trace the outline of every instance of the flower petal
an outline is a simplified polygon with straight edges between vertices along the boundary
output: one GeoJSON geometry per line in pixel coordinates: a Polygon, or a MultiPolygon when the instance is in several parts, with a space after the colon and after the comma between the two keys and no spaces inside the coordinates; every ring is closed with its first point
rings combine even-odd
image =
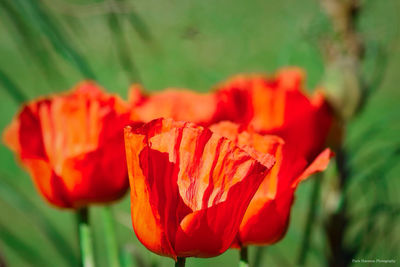
{"type": "Polygon", "coordinates": [[[117,199],[128,189],[128,182],[124,149],[123,126],[129,122],[130,113],[127,105],[118,97],[106,94],[94,82],[83,82],[70,92],[63,94],[58,94],[34,101],[25,105],[4,133],[4,141],[17,155],[23,165],[27,168],[40,191],[52,204],[65,208],[78,208],[92,203],[107,202],[117,199]]]}
{"type": "Polygon", "coordinates": [[[307,160],[311,160],[320,152],[326,141],[331,129],[333,120],[333,114],[323,95],[319,93],[313,97],[309,97],[302,90],[302,85],[304,78],[304,72],[298,68],[286,68],[281,70],[272,78],[260,75],[239,75],[218,86],[216,93],[218,100],[218,109],[215,117],[217,121],[224,120],[229,120],[238,123],[243,124],[245,128],[250,128],[257,132],[262,134],[277,135],[283,138],[285,142],[305,156],[307,160]]]}
{"type": "Polygon", "coordinates": [[[300,182],[306,179],[313,174],[317,173],[318,172],[324,171],[327,167],[331,158],[335,155],[334,154],[329,148],[327,148],[318,155],[311,164],[309,164],[307,168],[304,170],[302,174],[293,181],[292,188],[296,188],[300,182]]]}
{"type": "Polygon", "coordinates": [[[46,159],[47,157],[44,150],[44,146],[42,136],[42,131],[39,120],[36,106],[32,104],[24,107],[21,111],[18,116],[14,118],[12,122],[6,129],[3,135],[3,139],[6,145],[18,155],[20,159],[29,158],[37,158],[46,159]]]}
{"type": "Polygon", "coordinates": [[[146,122],[159,118],[172,118],[178,121],[188,121],[200,124],[208,124],[214,117],[216,110],[216,98],[214,94],[206,93],[208,94],[202,94],[187,90],[171,89],[167,89],[161,92],[154,93],[152,94],[144,100],[138,102],[137,91],[137,86],[135,89],[131,90],[130,97],[135,104],[135,108],[134,112],[138,115],[139,120],[146,122]]]}
{"type": "Polygon", "coordinates": [[[125,132],[128,166],[132,191],[132,206],[133,226],[138,237],[147,248],[159,254],[173,257],[180,256],[195,256],[206,257],[218,255],[228,248],[236,234],[247,205],[264,176],[268,168],[227,139],[213,133],[209,130],[191,123],[181,122],[165,119],[159,119],[139,127],[135,126],[126,128],[125,132]],[[154,229],[142,227],[147,220],[151,221],[151,225],[154,229]],[[159,234],[157,243],[154,235],[147,235],[148,230],[159,234]],[[139,211],[144,211],[150,219],[139,215],[139,211]]]}

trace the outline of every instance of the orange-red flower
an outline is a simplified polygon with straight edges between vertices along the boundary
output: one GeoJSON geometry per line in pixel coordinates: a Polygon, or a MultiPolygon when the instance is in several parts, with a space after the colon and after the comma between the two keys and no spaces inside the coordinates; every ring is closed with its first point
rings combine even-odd
{"type": "Polygon", "coordinates": [[[259,187],[248,207],[241,223],[239,232],[233,246],[262,245],[272,244],[280,240],[286,232],[288,226],[291,207],[293,202],[294,194],[298,184],[312,174],[324,170],[327,166],[332,155],[330,150],[326,149],[310,162],[301,154],[291,148],[282,138],[272,135],[261,135],[254,132],[243,131],[238,125],[231,122],[222,122],[210,127],[213,132],[218,133],[228,138],[233,141],[240,147],[245,149],[250,146],[253,149],[260,153],[269,153],[275,156],[276,162],[259,187]]]}
{"type": "Polygon", "coordinates": [[[178,121],[189,121],[197,124],[206,125],[210,124],[212,122],[216,112],[217,102],[217,98],[215,94],[211,93],[198,93],[193,91],[181,89],[167,89],[160,92],[156,92],[144,97],[142,93],[143,90],[140,85],[133,85],[130,90],[130,102],[134,108],[133,107],[134,116],[138,118],[138,120],[146,122],[159,118],[172,118],[178,121]]]}
{"type": "Polygon", "coordinates": [[[126,192],[128,185],[123,135],[123,128],[129,121],[129,108],[120,98],[105,93],[92,82],[83,82],[69,93],[50,96],[26,104],[5,131],[4,136],[4,141],[17,155],[22,165],[26,167],[39,191],[50,203],[59,207],[70,208],[77,208],[93,203],[98,203],[116,200],[126,192]]]}
{"type": "Polygon", "coordinates": [[[250,203],[240,226],[240,230],[233,246],[262,245],[275,243],[283,237],[288,227],[290,212],[297,184],[312,174],[325,169],[332,154],[329,149],[324,149],[334,121],[332,111],[322,95],[319,91],[311,98],[302,92],[303,72],[297,68],[286,68],[278,72],[274,77],[270,78],[260,75],[240,75],[233,78],[217,87],[218,101],[218,109],[217,120],[227,119],[239,123],[241,127],[230,122],[224,122],[211,126],[212,130],[225,136],[234,141],[241,147],[250,145],[257,151],[261,153],[272,153],[276,159],[276,163],[264,180],[250,203]]]}
{"type": "Polygon", "coordinates": [[[286,232],[295,191],[298,183],[314,173],[325,169],[332,154],[329,149],[324,150],[328,136],[332,128],[333,120],[332,111],[321,93],[317,92],[311,97],[302,91],[303,71],[297,68],[287,68],[281,70],[273,78],[260,75],[239,75],[219,85],[213,93],[205,95],[183,91],[168,91],[154,94],[147,99],[138,102],[142,109],[141,115],[144,120],[148,121],[157,117],[171,117],[177,120],[193,121],[207,126],[215,122],[227,120],[238,123],[222,122],[209,128],[214,132],[228,138],[253,157],[257,158],[265,153],[274,154],[277,159],[277,163],[265,178],[251,202],[242,221],[235,245],[264,244],[271,244],[281,239],[286,232]]]}
{"type": "Polygon", "coordinates": [[[268,77],[261,75],[238,75],[217,86],[218,109],[215,121],[228,120],[238,123],[253,129],[257,132],[263,134],[273,134],[282,137],[287,145],[289,145],[300,154],[304,155],[308,160],[312,160],[321,150],[325,143],[332,124],[332,112],[321,92],[316,92],[313,97],[308,97],[302,90],[302,85],[304,77],[303,71],[298,68],[285,68],[280,71],[273,77],[268,77]]]}
{"type": "Polygon", "coordinates": [[[149,123],[132,125],[125,128],[125,141],[131,192],[131,211],[133,227],[140,241],[150,250],[158,254],[174,258],[181,257],[212,257],[222,253],[229,248],[237,233],[246,208],[258,187],[273,164],[274,160],[271,155],[254,151],[249,147],[247,152],[239,148],[231,141],[212,132],[206,128],[187,122],[177,122],[170,119],[158,119],[149,123]]]}

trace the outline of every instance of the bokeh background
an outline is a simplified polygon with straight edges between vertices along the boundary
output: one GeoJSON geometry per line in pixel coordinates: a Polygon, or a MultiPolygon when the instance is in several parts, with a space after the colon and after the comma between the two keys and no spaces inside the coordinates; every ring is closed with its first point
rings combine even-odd
{"type": "MultiPolygon", "coordinates": [[[[147,90],[155,91],[170,87],[189,88],[205,92],[231,75],[243,72],[262,72],[271,73],[281,67],[294,65],[303,67],[307,73],[306,87],[310,90],[324,83],[327,67],[323,44],[339,40],[329,18],[318,0],[187,1],[183,0],[0,0],[0,131],[10,122],[22,102],[50,93],[60,92],[70,88],[83,79],[93,79],[108,90],[126,98],[128,88],[133,83],[142,83],[147,90]]],[[[400,41],[399,37],[400,15],[400,2],[396,0],[363,0],[354,22],[364,47],[360,68],[361,79],[370,86],[364,106],[346,122],[344,145],[346,152],[346,185],[336,197],[340,216],[344,217],[341,245],[345,256],[356,259],[394,259],[400,262],[400,103],[400,41]],[[341,202],[346,203],[345,211],[340,206],[341,202]]],[[[0,260],[7,266],[78,266],[78,253],[77,232],[74,213],[49,207],[37,193],[28,175],[18,166],[13,155],[5,146],[0,145],[0,260]]],[[[250,261],[258,260],[261,266],[323,266],[328,264],[330,255],[327,221],[331,219],[327,213],[331,208],[332,194],[337,186],[338,172],[333,161],[326,174],[309,179],[299,187],[291,218],[291,224],[285,239],[276,245],[260,249],[250,248],[250,261]],[[311,231],[306,229],[306,218],[311,218],[311,231]]],[[[139,243],[131,228],[128,195],[112,207],[116,220],[115,224],[124,262],[130,266],[173,266],[173,261],[150,253],[139,243]]],[[[94,228],[95,250],[98,266],[106,266],[101,207],[91,209],[91,222],[94,228]]],[[[231,249],[219,257],[208,259],[187,259],[187,266],[237,266],[238,252],[231,249]]]]}

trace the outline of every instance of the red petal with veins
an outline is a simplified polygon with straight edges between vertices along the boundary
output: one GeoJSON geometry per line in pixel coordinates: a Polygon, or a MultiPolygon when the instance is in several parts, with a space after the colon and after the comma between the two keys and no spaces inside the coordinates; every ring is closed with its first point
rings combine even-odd
{"type": "Polygon", "coordinates": [[[124,150],[123,128],[129,121],[129,107],[118,97],[106,94],[95,84],[91,82],[83,82],[70,92],[51,96],[31,102],[25,105],[4,133],[4,141],[18,156],[21,162],[29,171],[39,190],[50,203],[57,206],[67,208],[77,208],[93,203],[99,203],[113,201],[122,196],[128,187],[128,183],[124,150]]]}
{"type": "Polygon", "coordinates": [[[218,99],[216,116],[214,121],[229,120],[244,125],[245,129],[249,128],[261,134],[277,135],[284,139],[286,143],[303,155],[310,161],[319,153],[325,144],[333,123],[333,113],[322,94],[318,92],[312,98],[302,91],[302,85],[304,78],[304,73],[301,69],[292,67],[283,69],[277,73],[274,77],[269,77],[261,75],[238,75],[221,84],[216,87],[216,94],[218,99]]]}
{"type": "Polygon", "coordinates": [[[327,167],[330,159],[333,155],[329,149],[326,149],[317,156],[313,161],[309,163],[304,156],[287,144],[280,137],[268,135],[262,135],[258,134],[253,131],[245,131],[235,123],[229,122],[221,122],[209,127],[214,132],[230,139],[243,149],[253,153],[257,152],[261,154],[268,153],[274,155],[276,162],[269,173],[265,177],[251,201],[246,211],[240,226],[240,231],[232,246],[265,245],[274,243],[280,240],[286,233],[289,222],[290,212],[294,197],[295,189],[300,182],[314,173],[322,171],[327,167]]]}
{"type": "Polygon", "coordinates": [[[229,248],[237,233],[239,225],[249,202],[257,188],[274,162],[273,157],[263,155],[263,165],[259,161],[227,139],[195,124],[183,122],[176,122],[170,119],[158,119],[144,125],[135,125],[125,128],[125,141],[131,190],[131,203],[133,227],[139,239],[147,248],[156,253],[174,258],[191,256],[202,257],[209,257],[219,255],[229,248]]]}

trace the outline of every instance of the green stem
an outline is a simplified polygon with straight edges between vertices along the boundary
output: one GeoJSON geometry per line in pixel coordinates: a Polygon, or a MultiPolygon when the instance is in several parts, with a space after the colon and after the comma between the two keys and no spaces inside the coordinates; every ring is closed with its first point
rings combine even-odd
{"type": "Polygon", "coordinates": [[[108,264],[109,267],[120,267],[119,255],[119,251],[118,246],[116,235],[114,221],[112,212],[111,207],[107,206],[103,207],[101,212],[102,214],[103,223],[106,249],[108,264]]]}
{"type": "Polygon", "coordinates": [[[248,248],[246,247],[242,247],[240,250],[240,256],[239,267],[247,267],[249,266],[248,259],[248,248]]]}
{"type": "Polygon", "coordinates": [[[77,219],[79,236],[81,255],[81,262],[83,267],[93,267],[95,266],[94,261],[93,249],[92,244],[92,239],[91,232],[89,224],[89,219],[88,208],[84,207],[86,208],[82,208],[77,211],[77,219]]]}
{"type": "Polygon", "coordinates": [[[185,257],[178,257],[176,262],[175,263],[175,267],[185,267],[185,263],[186,259],[185,257]]]}
{"type": "Polygon", "coordinates": [[[305,266],[307,255],[310,245],[313,226],[315,222],[316,213],[318,206],[318,202],[319,194],[321,186],[322,178],[322,174],[317,174],[317,177],[315,177],[311,196],[310,196],[308,212],[306,222],[303,233],[304,233],[298,257],[297,264],[299,266],[305,266]]]}

